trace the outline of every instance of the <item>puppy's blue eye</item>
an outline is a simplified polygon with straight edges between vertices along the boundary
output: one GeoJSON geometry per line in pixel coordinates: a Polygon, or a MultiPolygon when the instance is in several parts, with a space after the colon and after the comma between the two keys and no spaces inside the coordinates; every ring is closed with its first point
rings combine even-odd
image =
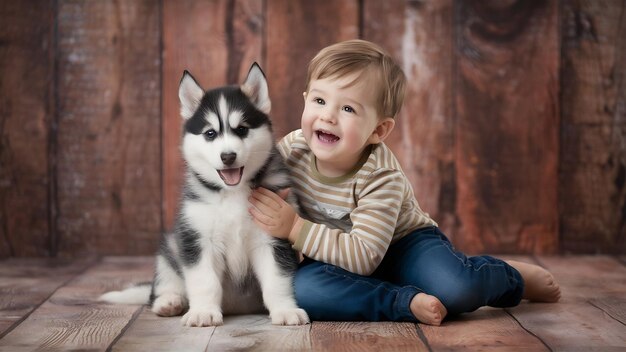
{"type": "Polygon", "coordinates": [[[209,139],[207,140],[212,140],[216,138],[217,136],[217,132],[215,130],[211,129],[210,129],[205,132],[204,133],[205,138],[209,139]]]}

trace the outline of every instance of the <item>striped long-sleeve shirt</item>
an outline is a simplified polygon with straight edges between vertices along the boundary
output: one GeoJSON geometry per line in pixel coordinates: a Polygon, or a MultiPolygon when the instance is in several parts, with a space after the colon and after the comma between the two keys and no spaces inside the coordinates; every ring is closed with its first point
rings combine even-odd
{"type": "Polygon", "coordinates": [[[300,215],[305,221],[293,247],[308,257],[341,267],[351,272],[363,275],[370,275],[381,262],[390,244],[398,240],[415,229],[436,224],[419,206],[411,186],[393,153],[383,143],[369,147],[353,170],[344,176],[333,178],[325,177],[317,171],[315,158],[299,129],[282,138],[278,146],[293,176],[294,186],[292,190],[298,197],[300,208],[300,215]]]}

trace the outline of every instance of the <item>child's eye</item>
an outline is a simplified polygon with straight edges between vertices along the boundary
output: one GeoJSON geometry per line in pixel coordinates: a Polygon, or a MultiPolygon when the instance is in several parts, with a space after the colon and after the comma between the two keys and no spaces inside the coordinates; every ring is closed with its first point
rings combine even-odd
{"type": "Polygon", "coordinates": [[[323,99],[319,98],[314,98],[314,100],[317,104],[324,105],[325,105],[325,101],[323,99]]]}
{"type": "Polygon", "coordinates": [[[350,113],[355,113],[355,110],[350,106],[345,106],[341,109],[344,111],[350,113]]]}

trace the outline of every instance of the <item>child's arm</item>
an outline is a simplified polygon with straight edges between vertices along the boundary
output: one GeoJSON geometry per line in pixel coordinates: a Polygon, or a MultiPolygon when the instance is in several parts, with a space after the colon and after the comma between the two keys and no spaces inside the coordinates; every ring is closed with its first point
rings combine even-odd
{"type": "Polygon", "coordinates": [[[301,219],[289,205],[281,197],[266,190],[255,191],[251,199],[251,213],[258,225],[273,236],[290,240],[295,249],[314,259],[339,266],[354,273],[365,275],[371,274],[379,264],[387,250],[394,233],[402,202],[405,184],[401,173],[396,171],[384,171],[372,175],[359,195],[357,207],[350,214],[352,227],[349,233],[326,225],[301,219]]]}

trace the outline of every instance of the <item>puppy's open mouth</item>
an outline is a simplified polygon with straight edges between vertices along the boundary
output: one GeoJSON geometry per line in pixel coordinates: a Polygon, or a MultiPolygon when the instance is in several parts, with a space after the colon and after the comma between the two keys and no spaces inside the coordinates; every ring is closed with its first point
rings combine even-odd
{"type": "Polygon", "coordinates": [[[239,184],[240,183],[244,167],[239,167],[241,168],[236,168],[217,170],[218,173],[220,177],[224,182],[227,185],[231,186],[235,186],[239,184]]]}
{"type": "Polygon", "coordinates": [[[332,143],[336,142],[341,138],[331,133],[321,130],[317,130],[316,133],[317,136],[320,141],[326,143],[332,143]]]}

